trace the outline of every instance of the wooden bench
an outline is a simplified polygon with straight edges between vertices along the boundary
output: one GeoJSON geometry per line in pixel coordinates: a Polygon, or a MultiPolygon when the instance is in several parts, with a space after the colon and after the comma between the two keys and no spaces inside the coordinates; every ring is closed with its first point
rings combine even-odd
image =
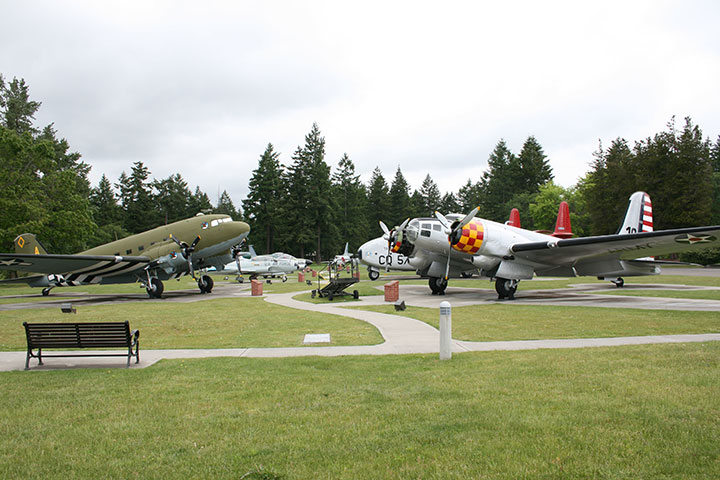
{"type": "Polygon", "coordinates": [[[129,324],[126,320],[125,322],[94,322],[72,323],[23,323],[26,332],[27,342],[27,353],[25,369],[29,369],[30,358],[38,358],[39,365],[43,365],[43,357],[72,357],[95,356],[127,356],[127,367],[129,367],[131,358],[135,356],[137,364],[139,360],[139,330],[130,331],[129,324]],[[86,349],[127,348],[127,353],[115,353],[93,352],[86,354],[79,354],[75,352],[62,353],[51,355],[43,355],[43,349],[86,349]],[[37,353],[32,352],[37,349],[37,353]]]}

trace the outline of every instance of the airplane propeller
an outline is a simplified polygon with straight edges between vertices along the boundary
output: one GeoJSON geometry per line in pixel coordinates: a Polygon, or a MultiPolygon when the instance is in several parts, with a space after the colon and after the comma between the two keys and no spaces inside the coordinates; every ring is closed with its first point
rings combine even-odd
{"type": "Polygon", "coordinates": [[[449,243],[447,258],[445,277],[444,276],[446,282],[449,276],[450,258],[451,251],[453,244],[458,242],[459,238],[455,239],[456,234],[458,231],[462,231],[463,227],[469,223],[477,214],[479,211],[480,207],[476,207],[461,220],[450,225],[446,217],[438,211],[435,212],[436,217],[445,228],[448,235],[448,245],[449,243]]]}
{"type": "MultiPolygon", "coordinates": [[[[405,228],[409,224],[410,218],[405,219],[399,226],[395,226],[392,230],[388,229],[387,225],[383,222],[379,221],[380,226],[384,233],[383,238],[387,239],[388,243],[388,261],[391,255],[392,244],[396,238],[396,233],[403,233],[405,228]]],[[[386,265],[386,271],[389,271],[389,261],[386,265]]]]}
{"type": "Polygon", "coordinates": [[[179,241],[175,236],[171,234],[170,237],[180,248],[183,256],[187,261],[190,274],[193,279],[195,278],[192,262],[191,256],[194,251],[196,246],[202,238],[198,235],[193,242],[189,245],[185,242],[179,241]]]}

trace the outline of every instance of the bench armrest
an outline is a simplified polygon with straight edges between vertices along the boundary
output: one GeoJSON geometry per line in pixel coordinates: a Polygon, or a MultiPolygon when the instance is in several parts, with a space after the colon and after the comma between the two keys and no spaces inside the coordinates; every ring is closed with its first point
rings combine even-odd
{"type": "Polygon", "coordinates": [[[131,332],[132,346],[133,344],[133,346],[138,344],[139,335],[139,331],[140,330],[136,329],[131,332]]]}

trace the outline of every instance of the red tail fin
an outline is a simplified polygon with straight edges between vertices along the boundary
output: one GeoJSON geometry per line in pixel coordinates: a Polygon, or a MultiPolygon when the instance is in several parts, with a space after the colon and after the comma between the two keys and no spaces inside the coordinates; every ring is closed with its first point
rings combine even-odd
{"type": "Polygon", "coordinates": [[[519,228],[521,228],[520,217],[519,212],[517,208],[513,208],[511,211],[510,216],[508,222],[505,223],[508,225],[513,226],[519,228]]]}
{"type": "Polygon", "coordinates": [[[552,236],[565,239],[566,238],[571,238],[573,235],[571,228],[571,224],[570,219],[568,202],[562,201],[559,207],[555,230],[552,236]]]}

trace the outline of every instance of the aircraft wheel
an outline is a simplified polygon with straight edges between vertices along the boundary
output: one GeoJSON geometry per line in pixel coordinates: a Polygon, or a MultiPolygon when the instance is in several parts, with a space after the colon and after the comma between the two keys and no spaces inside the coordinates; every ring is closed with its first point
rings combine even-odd
{"type": "Polygon", "coordinates": [[[615,284],[617,288],[622,288],[624,285],[624,280],[622,277],[618,277],[613,283],[615,284]]]}
{"type": "Polygon", "coordinates": [[[332,293],[331,293],[327,295],[329,301],[332,301],[334,297],[332,293]]]}
{"type": "Polygon", "coordinates": [[[207,275],[203,275],[198,283],[199,288],[202,294],[203,293],[211,293],[214,283],[213,279],[209,276],[207,275]]]}
{"type": "Polygon", "coordinates": [[[161,298],[162,294],[164,290],[164,286],[161,280],[155,277],[150,279],[150,285],[146,289],[147,292],[150,298],[161,298]]]}
{"type": "Polygon", "coordinates": [[[378,271],[373,270],[369,270],[368,273],[369,278],[371,281],[375,281],[376,280],[379,278],[380,274],[378,271]]]}
{"type": "Polygon", "coordinates": [[[466,278],[470,278],[474,275],[473,274],[472,272],[462,272],[461,275],[461,277],[466,278]]]}
{"type": "Polygon", "coordinates": [[[433,295],[444,295],[447,287],[448,283],[444,278],[438,277],[430,277],[429,281],[429,285],[431,289],[433,295]]]}
{"type": "Polygon", "coordinates": [[[359,294],[358,290],[354,290],[353,293],[353,298],[357,300],[358,298],[359,300],[359,294]]]}
{"type": "Polygon", "coordinates": [[[51,288],[49,287],[42,289],[42,295],[44,296],[48,296],[50,292],[51,288]]]}
{"type": "Polygon", "coordinates": [[[514,299],[514,295],[517,289],[518,281],[510,279],[497,278],[495,286],[499,299],[501,300],[505,298],[512,300],[514,299]]]}
{"type": "Polygon", "coordinates": [[[282,277],[282,281],[284,284],[287,280],[288,279],[286,275],[283,275],[282,277]]]}

